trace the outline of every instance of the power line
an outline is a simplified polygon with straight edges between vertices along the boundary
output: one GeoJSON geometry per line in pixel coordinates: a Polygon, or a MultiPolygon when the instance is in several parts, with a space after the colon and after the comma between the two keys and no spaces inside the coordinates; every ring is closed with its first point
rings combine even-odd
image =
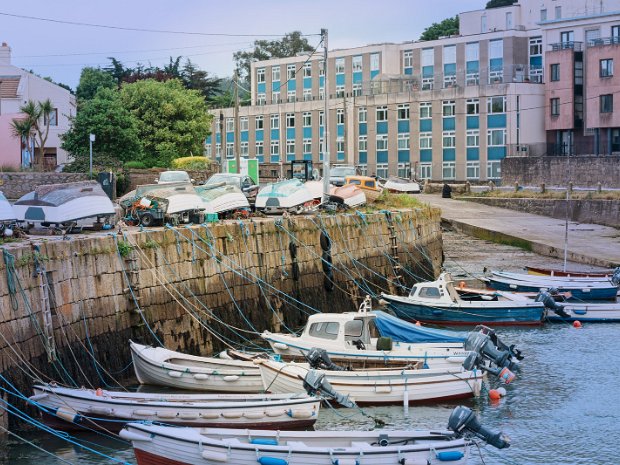
{"type": "MultiPolygon", "coordinates": [[[[242,34],[220,33],[207,33],[191,31],[183,31],[165,30],[142,28],[125,27],[106,25],[91,23],[62,20],[24,15],[13,14],[4,12],[0,12],[0,15],[15,18],[40,21],[77,26],[90,27],[118,30],[139,32],[156,33],[176,34],[183,35],[206,36],[239,37],[282,37],[286,34],[242,34]]],[[[312,34],[306,35],[302,34],[303,37],[316,36],[321,34],[312,34]]]]}

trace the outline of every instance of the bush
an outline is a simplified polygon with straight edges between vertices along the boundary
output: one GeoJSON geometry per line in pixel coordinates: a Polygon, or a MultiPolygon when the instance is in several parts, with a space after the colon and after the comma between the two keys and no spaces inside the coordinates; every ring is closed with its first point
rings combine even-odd
{"type": "Polygon", "coordinates": [[[189,171],[197,171],[208,170],[211,164],[211,160],[203,156],[191,156],[189,157],[185,157],[173,159],[171,164],[174,169],[189,171]]]}
{"type": "Polygon", "coordinates": [[[140,161],[129,161],[123,164],[126,169],[146,169],[147,167],[145,163],[140,161]]]}

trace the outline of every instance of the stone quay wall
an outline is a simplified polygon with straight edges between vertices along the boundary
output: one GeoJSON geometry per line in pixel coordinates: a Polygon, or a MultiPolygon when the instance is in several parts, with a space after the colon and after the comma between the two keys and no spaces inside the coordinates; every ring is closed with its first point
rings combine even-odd
{"type": "Polygon", "coordinates": [[[438,274],[443,260],[439,210],[428,207],[422,209],[382,213],[290,217],[282,219],[262,218],[197,226],[81,236],[65,240],[36,240],[30,243],[4,245],[6,252],[0,263],[0,373],[25,394],[30,393],[34,378],[94,387],[114,384],[114,379],[127,380],[132,376],[128,339],[156,345],[156,337],[169,349],[205,355],[222,350],[229,344],[251,347],[263,330],[282,331],[299,328],[314,309],[322,311],[354,311],[366,294],[362,286],[376,294],[382,291],[397,292],[393,257],[398,255],[404,285],[411,285],[416,277],[427,279],[438,274]],[[49,359],[46,342],[41,281],[48,283],[56,358],[49,359]],[[333,266],[331,275],[325,272],[324,248],[328,248],[333,266]],[[92,351],[100,366],[88,354],[92,351]],[[37,276],[42,265],[45,273],[37,276]],[[31,248],[36,243],[40,251],[31,248]]]}
{"type": "Polygon", "coordinates": [[[0,174],[0,189],[8,199],[15,200],[32,191],[40,185],[51,184],[58,184],[88,180],[88,173],[66,173],[44,172],[6,172],[0,174]]]}

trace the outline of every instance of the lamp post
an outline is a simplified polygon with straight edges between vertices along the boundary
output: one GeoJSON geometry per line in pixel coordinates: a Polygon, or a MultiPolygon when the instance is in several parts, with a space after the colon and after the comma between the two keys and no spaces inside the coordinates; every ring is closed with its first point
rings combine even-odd
{"type": "Polygon", "coordinates": [[[89,160],[90,172],[89,179],[92,179],[93,169],[93,165],[92,160],[93,162],[92,151],[92,147],[93,143],[95,140],[95,134],[91,133],[90,132],[89,137],[90,155],[89,160]]]}

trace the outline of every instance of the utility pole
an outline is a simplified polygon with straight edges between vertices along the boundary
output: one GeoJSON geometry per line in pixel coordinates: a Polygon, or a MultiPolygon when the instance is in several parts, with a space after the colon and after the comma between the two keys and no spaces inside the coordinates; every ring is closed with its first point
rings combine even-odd
{"type": "Polygon", "coordinates": [[[321,33],[324,50],[324,103],[324,115],[323,122],[324,126],[323,143],[323,195],[322,202],[325,203],[329,201],[330,192],[329,185],[330,158],[329,145],[329,103],[328,70],[328,29],[321,29],[321,33]]]}
{"type": "Polygon", "coordinates": [[[219,121],[220,133],[220,150],[219,154],[220,158],[221,168],[220,168],[222,172],[227,172],[225,152],[225,147],[224,124],[224,118],[223,113],[220,109],[219,121]]]}
{"type": "Polygon", "coordinates": [[[240,147],[239,138],[240,131],[239,130],[239,97],[238,76],[238,72],[235,68],[234,79],[234,97],[235,101],[234,110],[234,149],[235,157],[236,173],[240,173],[240,155],[239,151],[240,147]]]}
{"type": "Polygon", "coordinates": [[[89,165],[90,169],[89,173],[89,179],[92,179],[93,173],[93,156],[92,147],[93,143],[95,140],[96,135],[92,133],[90,134],[89,135],[89,146],[90,150],[89,161],[89,165]]]}

